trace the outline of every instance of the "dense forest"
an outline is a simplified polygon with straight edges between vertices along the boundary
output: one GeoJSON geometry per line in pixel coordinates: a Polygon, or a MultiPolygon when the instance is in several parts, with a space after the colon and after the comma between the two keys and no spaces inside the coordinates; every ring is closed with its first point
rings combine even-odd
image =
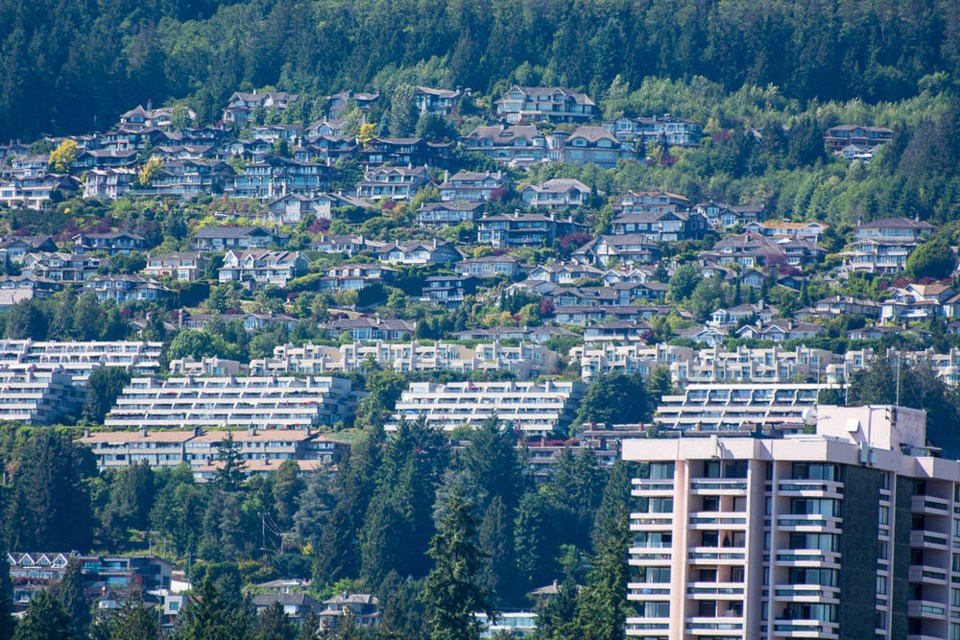
{"type": "Polygon", "coordinates": [[[509,83],[560,84],[582,88],[601,99],[616,79],[637,88],[648,75],[681,80],[701,76],[732,92],[746,85],[775,85],[790,99],[896,101],[916,95],[920,79],[955,74],[960,66],[960,7],[952,0],[915,0],[900,2],[749,0],[660,0],[595,2],[583,0],[455,0],[441,4],[422,0],[65,0],[1,0],[0,5],[0,70],[0,139],[107,129],[120,113],[139,103],[188,99],[205,123],[218,119],[221,106],[233,91],[269,86],[320,96],[344,89],[387,88],[400,80],[469,88],[492,95],[509,83]]]}

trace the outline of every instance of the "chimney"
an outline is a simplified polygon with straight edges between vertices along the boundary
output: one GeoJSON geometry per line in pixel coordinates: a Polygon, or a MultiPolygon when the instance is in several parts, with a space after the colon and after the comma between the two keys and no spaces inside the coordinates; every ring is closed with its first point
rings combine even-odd
{"type": "Polygon", "coordinates": [[[148,431],[146,426],[141,426],[140,431],[140,436],[145,438],[148,434],[148,431]]]}

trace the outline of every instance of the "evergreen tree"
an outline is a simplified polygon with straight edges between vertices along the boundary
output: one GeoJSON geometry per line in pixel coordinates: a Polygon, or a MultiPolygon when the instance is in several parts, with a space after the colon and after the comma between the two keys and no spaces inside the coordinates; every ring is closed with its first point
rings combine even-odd
{"type": "Polygon", "coordinates": [[[81,417],[89,423],[98,425],[103,424],[106,415],[111,409],[124,389],[129,383],[131,378],[130,374],[126,369],[119,367],[100,367],[93,370],[88,379],[86,387],[87,391],[81,417]]]}
{"type": "Polygon", "coordinates": [[[272,605],[259,614],[257,618],[256,627],[253,636],[255,640],[295,640],[295,629],[284,611],[283,607],[279,601],[275,601],[272,605]]]}
{"type": "Polygon", "coordinates": [[[462,480],[468,492],[475,501],[479,512],[484,512],[495,497],[500,496],[511,517],[524,491],[527,480],[523,466],[514,447],[515,435],[512,426],[508,424],[502,428],[496,416],[492,416],[477,427],[470,433],[468,445],[460,452],[457,467],[462,475],[462,480]]]}
{"type": "Polygon", "coordinates": [[[241,487],[245,474],[245,463],[240,445],[235,440],[232,432],[228,432],[227,436],[218,448],[217,456],[218,468],[214,481],[219,488],[225,491],[236,491],[241,487]]]}
{"type": "Polygon", "coordinates": [[[577,630],[576,625],[578,588],[573,579],[568,577],[560,585],[557,593],[541,603],[537,606],[537,635],[540,640],[562,640],[577,637],[577,630]]]}
{"type": "Polygon", "coordinates": [[[319,631],[320,620],[315,612],[309,611],[302,620],[296,636],[296,640],[320,640],[319,631]]]}
{"type": "Polygon", "coordinates": [[[240,580],[236,570],[232,569],[219,574],[208,571],[196,595],[179,615],[173,636],[174,640],[253,640],[253,617],[252,608],[243,598],[240,591],[240,580]]]}
{"type": "Polygon", "coordinates": [[[647,416],[648,406],[645,387],[641,378],[637,374],[625,375],[619,371],[608,375],[601,375],[590,385],[581,401],[577,416],[578,423],[602,423],[608,425],[640,422],[647,416]]]}
{"type": "Polygon", "coordinates": [[[277,524],[285,531],[290,530],[294,524],[294,517],[297,512],[299,498],[304,490],[304,483],[300,476],[300,468],[294,460],[284,460],[272,477],[272,495],[277,524]]]}
{"type": "Polygon", "coordinates": [[[8,548],[88,549],[92,538],[92,521],[90,515],[90,504],[84,481],[95,474],[95,466],[89,451],[82,451],[65,437],[48,428],[35,431],[22,447],[13,479],[6,511],[8,548]]]}
{"type": "Polygon", "coordinates": [[[59,601],[46,591],[39,591],[30,601],[25,616],[17,625],[13,636],[14,640],[78,640],[79,636],[73,634],[70,618],[59,601]]]}
{"type": "Polygon", "coordinates": [[[556,578],[558,570],[557,559],[560,544],[555,535],[554,516],[550,503],[539,491],[531,490],[524,495],[518,507],[515,522],[515,548],[518,571],[524,590],[538,587],[556,578]]]}
{"type": "Polygon", "coordinates": [[[403,556],[410,552],[399,542],[407,538],[403,531],[405,524],[404,519],[391,502],[385,492],[381,491],[374,498],[367,512],[365,521],[360,533],[361,567],[361,576],[365,581],[376,589],[390,571],[396,571],[403,556]]]}
{"type": "Polygon", "coordinates": [[[333,498],[331,494],[330,479],[325,473],[312,473],[306,479],[306,486],[299,498],[298,509],[294,517],[294,532],[299,540],[316,547],[325,522],[329,516],[332,505],[333,498]]]}
{"type": "Polygon", "coordinates": [[[580,593],[577,621],[578,637],[587,640],[623,640],[627,610],[628,550],[631,538],[629,527],[629,507],[628,503],[630,480],[625,463],[619,460],[615,465],[605,489],[594,532],[594,550],[591,570],[585,587],[580,593]]]}
{"type": "Polygon", "coordinates": [[[492,601],[498,609],[502,609],[522,605],[523,594],[522,585],[518,577],[514,547],[514,534],[512,518],[508,512],[501,496],[495,496],[486,511],[479,528],[479,543],[485,557],[479,583],[491,596],[492,601]]]}
{"type": "Polygon", "coordinates": [[[117,613],[110,620],[108,626],[110,640],[156,640],[159,636],[159,628],[156,614],[151,608],[146,606],[139,592],[133,591],[126,599],[117,613]]]}
{"type": "Polygon", "coordinates": [[[383,428],[371,425],[354,444],[349,455],[342,463],[334,484],[334,506],[320,536],[313,576],[318,584],[330,584],[344,578],[354,578],[359,575],[361,554],[359,547],[360,530],[363,524],[367,506],[371,503],[376,485],[377,470],[380,466],[381,446],[384,437],[383,428]]]}
{"type": "Polygon", "coordinates": [[[438,524],[438,532],[431,542],[428,555],[437,563],[426,579],[421,597],[428,606],[428,616],[431,626],[431,640],[476,640],[480,633],[479,623],[473,614],[480,611],[487,612],[492,618],[494,610],[488,593],[479,586],[479,575],[483,567],[484,555],[478,544],[477,533],[477,520],[473,514],[474,506],[460,489],[454,489],[445,506],[446,514],[438,524]]]}
{"type": "Polygon", "coordinates": [[[154,479],[152,470],[146,460],[136,464],[125,467],[117,471],[110,486],[110,496],[102,516],[102,525],[106,538],[111,541],[112,548],[121,549],[126,542],[128,529],[145,530],[149,527],[149,516],[154,497],[154,479]]]}
{"type": "Polygon", "coordinates": [[[73,635],[78,638],[86,637],[86,630],[91,620],[89,605],[84,594],[83,578],[80,560],[73,559],[69,563],[62,581],[58,587],[57,593],[59,602],[70,619],[70,628],[73,635]]]}
{"type": "Polygon", "coordinates": [[[14,620],[12,616],[13,610],[13,594],[10,576],[10,566],[6,559],[6,551],[0,539],[0,575],[0,640],[11,640],[14,632],[14,620]]]}

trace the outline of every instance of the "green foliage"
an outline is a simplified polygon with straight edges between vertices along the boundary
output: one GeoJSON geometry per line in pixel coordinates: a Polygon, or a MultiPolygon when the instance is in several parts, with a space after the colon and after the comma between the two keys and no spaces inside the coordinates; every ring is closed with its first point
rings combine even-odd
{"type": "Polygon", "coordinates": [[[90,610],[84,592],[84,580],[80,560],[74,558],[69,564],[57,591],[58,600],[66,613],[70,621],[70,628],[73,636],[79,638],[86,637],[86,630],[90,622],[90,610]]]}
{"type": "Polygon", "coordinates": [[[16,630],[13,636],[14,640],[77,640],[78,636],[74,635],[71,629],[70,619],[63,607],[49,592],[41,590],[31,599],[24,617],[17,625],[16,630]]]}
{"type": "Polygon", "coordinates": [[[82,417],[91,424],[103,424],[106,415],[115,403],[125,386],[129,384],[131,378],[130,374],[126,369],[117,367],[103,367],[95,369],[90,375],[87,384],[87,394],[82,411],[82,417]]]}
{"type": "Polygon", "coordinates": [[[916,279],[929,278],[942,279],[950,276],[957,264],[957,258],[946,239],[941,236],[930,240],[919,246],[909,257],[906,264],[906,271],[911,277],[916,279]]]}
{"type": "Polygon", "coordinates": [[[618,640],[623,638],[627,611],[628,548],[632,538],[629,527],[629,496],[630,478],[624,462],[618,461],[615,465],[605,490],[594,533],[594,550],[588,582],[579,597],[579,609],[575,625],[579,628],[578,637],[588,640],[618,640]]]}
{"type": "Polygon", "coordinates": [[[50,429],[35,430],[19,451],[18,461],[6,502],[7,548],[50,548],[88,550],[92,536],[91,508],[84,480],[94,475],[95,471],[92,455],[71,443],[68,438],[50,429]]]}
{"type": "Polygon", "coordinates": [[[176,640],[253,640],[252,635],[254,620],[254,615],[249,605],[243,601],[240,591],[240,580],[235,568],[219,574],[208,572],[196,594],[197,598],[191,600],[178,617],[177,623],[172,637],[176,640]]]}
{"type": "Polygon", "coordinates": [[[590,386],[582,399],[576,420],[581,423],[602,423],[606,425],[636,423],[645,419],[649,411],[649,405],[645,388],[642,380],[637,374],[627,375],[618,372],[608,375],[601,375],[590,386]]]}
{"type": "Polygon", "coordinates": [[[479,638],[480,628],[473,612],[483,611],[492,616],[493,607],[488,594],[479,584],[479,576],[483,566],[484,554],[479,545],[477,528],[479,523],[473,514],[474,506],[460,489],[454,489],[445,504],[446,515],[438,522],[438,532],[430,542],[429,555],[437,564],[427,577],[421,597],[428,607],[427,615],[431,625],[431,640],[475,640],[479,638]]]}
{"type": "Polygon", "coordinates": [[[152,607],[146,606],[139,594],[135,592],[124,600],[120,608],[108,621],[109,636],[110,640],[154,640],[159,637],[159,626],[157,620],[157,616],[152,607]]]}
{"type": "Polygon", "coordinates": [[[244,478],[245,464],[240,444],[235,439],[231,430],[218,448],[217,455],[218,468],[214,481],[223,491],[235,491],[240,488],[244,478]]]}
{"type": "Polygon", "coordinates": [[[698,268],[693,264],[685,264],[677,269],[669,281],[669,296],[672,302],[681,302],[689,298],[703,279],[698,268]]]}

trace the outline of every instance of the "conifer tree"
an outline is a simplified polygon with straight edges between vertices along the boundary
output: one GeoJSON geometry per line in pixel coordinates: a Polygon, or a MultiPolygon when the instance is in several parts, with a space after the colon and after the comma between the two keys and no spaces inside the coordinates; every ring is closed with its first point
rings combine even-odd
{"type": "Polygon", "coordinates": [[[70,618],[59,601],[46,591],[40,591],[31,599],[24,617],[17,625],[13,638],[17,640],[78,640],[79,637],[73,634],[70,618]]]}
{"type": "Polygon", "coordinates": [[[492,617],[494,608],[489,595],[479,584],[479,575],[483,568],[484,554],[479,545],[477,528],[478,522],[474,514],[474,507],[460,488],[455,488],[446,503],[444,515],[438,525],[438,532],[431,541],[429,555],[437,563],[426,579],[421,597],[427,606],[427,615],[432,629],[431,640],[476,640],[480,632],[479,624],[473,613],[486,612],[492,617]]]}
{"type": "Polygon", "coordinates": [[[81,638],[86,637],[86,631],[91,619],[89,606],[84,593],[82,569],[80,561],[73,558],[69,563],[62,581],[58,587],[57,593],[59,602],[70,619],[70,627],[74,637],[81,638]]]}

